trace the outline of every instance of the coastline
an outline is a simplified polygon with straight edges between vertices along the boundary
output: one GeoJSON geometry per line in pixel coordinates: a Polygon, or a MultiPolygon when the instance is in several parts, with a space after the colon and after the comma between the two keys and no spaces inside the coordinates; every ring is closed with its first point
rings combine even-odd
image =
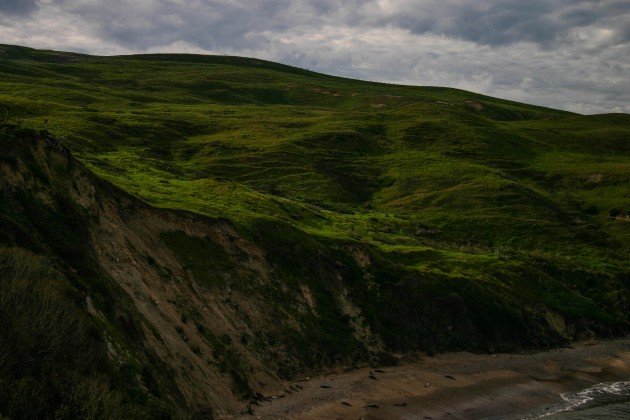
{"type": "MultiPolygon", "coordinates": [[[[269,419],[291,418],[310,419],[450,419],[514,417],[561,401],[560,393],[573,392],[603,382],[630,380],[630,336],[620,340],[579,342],[569,347],[534,353],[481,355],[463,352],[442,354],[432,357],[423,357],[416,361],[397,366],[379,369],[363,368],[350,371],[333,372],[296,383],[288,382],[280,389],[264,389],[262,395],[276,397],[252,406],[254,418],[269,419]]],[[[249,415],[240,418],[253,418],[249,415]]]]}

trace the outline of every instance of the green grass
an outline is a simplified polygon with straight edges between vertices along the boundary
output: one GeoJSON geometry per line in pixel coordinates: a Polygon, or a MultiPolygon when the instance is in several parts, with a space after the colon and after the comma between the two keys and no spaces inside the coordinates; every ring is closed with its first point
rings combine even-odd
{"type": "MultiPolygon", "coordinates": [[[[630,116],[625,114],[585,116],[497,99],[455,89],[388,85],[337,78],[264,61],[233,57],[166,55],[96,57],[1,46],[0,51],[0,116],[28,127],[45,128],[58,137],[95,173],[157,207],[180,209],[229,220],[254,236],[263,224],[284,223],[328,246],[340,243],[362,243],[411,272],[446,277],[521,290],[567,313],[554,288],[534,283],[521,271],[555,267],[557,272],[585,272],[602,282],[628,275],[630,251],[630,195],[630,116]]],[[[550,276],[578,303],[579,310],[598,315],[605,300],[594,300],[585,284],[566,285],[572,281],[559,274],[550,276]]]]}

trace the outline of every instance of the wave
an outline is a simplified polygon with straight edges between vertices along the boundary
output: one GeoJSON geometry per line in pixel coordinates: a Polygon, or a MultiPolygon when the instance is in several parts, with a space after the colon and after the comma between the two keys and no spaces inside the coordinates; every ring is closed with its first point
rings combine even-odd
{"type": "Polygon", "coordinates": [[[557,416],[563,413],[586,410],[595,407],[604,406],[626,402],[630,399],[630,381],[599,383],[588,388],[574,393],[565,393],[560,395],[564,403],[546,407],[545,412],[525,418],[540,418],[552,416],[557,416]]]}

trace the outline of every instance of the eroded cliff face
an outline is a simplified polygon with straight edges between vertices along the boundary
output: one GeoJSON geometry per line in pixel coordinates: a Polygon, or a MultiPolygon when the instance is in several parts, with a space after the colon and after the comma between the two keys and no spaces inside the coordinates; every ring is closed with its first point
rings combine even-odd
{"type": "MultiPolygon", "coordinates": [[[[314,281],[280,273],[267,262],[267,251],[241,234],[228,221],[210,219],[183,212],[156,209],[97,178],[52,139],[33,133],[20,137],[0,162],[0,184],[4,202],[3,241],[55,256],[62,270],[75,280],[84,297],[84,308],[102,327],[112,364],[123,364],[131,359],[139,365],[152,364],[157,388],[175,391],[167,397],[176,405],[190,408],[190,413],[210,408],[216,412],[233,412],[242,409],[242,398],[263,385],[272,384],[282,378],[328,365],[350,361],[365,362],[382,347],[379,339],[372,334],[342,283],[342,272],[323,263],[318,281],[326,282],[335,290],[320,303],[322,291],[313,291],[308,283],[314,281]],[[315,322],[332,314],[345,322],[339,343],[356,347],[348,351],[332,347],[321,353],[321,337],[314,337],[311,344],[307,336],[318,333],[303,324],[306,319],[315,322]],[[314,353],[300,360],[302,350],[314,353]],[[328,304],[323,314],[318,308],[328,304]]],[[[147,392],[151,391],[144,378],[138,378],[147,392]]]]}
{"type": "MultiPolygon", "coordinates": [[[[262,385],[275,383],[282,376],[287,377],[302,371],[305,367],[297,352],[287,344],[286,330],[308,337],[309,331],[304,329],[302,314],[318,318],[318,305],[308,285],[303,281],[298,288],[288,287],[283,278],[267,263],[264,250],[238,233],[232,225],[222,220],[207,220],[187,214],[162,211],[138,204],[126,197],[119,201],[95,198],[84,208],[97,216],[90,230],[90,245],[98,265],[127,295],[140,316],[144,345],[151,349],[163,363],[171,368],[178,388],[190,403],[203,403],[215,408],[233,411],[241,406],[240,399],[262,385]]],[[[341,294],[332,300],[339,317],[348,316],[348,329],[365,347],[355,355],[367,361],[369,350],[379,351],[379,343],[362,326],[361,311],[341,294]]],[[[351,354],[341,354],[338,360],[323,360],[305,368],[314,369],[333,363],[344,363],[351,354]]],[[[83,182],[89,192],[93,185],[83,182]]],[[[329,275],[338,275],[333,269],[329,275]]]]}
{"type": "Polygon", "coordinates": [[[262,219],[255,227],[239,227],[226,220],[213,219],[181,211],[157,209],[98,178],[72,157],[70,152],[45,133],[15,130],[4,137],[0,146],[0,244],[21,247],[52,258],[58,270],[66,276],[82,298],[78,305],[99,329],[113,372],[126,372],[130,391],[141,401],[156,401],[168,413],[185,416],[237,413],[243,406],[242,399],[266,385],[336,365],[352,366],[392,360],[394,352],[464,349],[493,351],[552,345],[581,334],[621,332],[625,321],[601,323],[588,319],[569,319],[531,301],[519,301],[518,294],[466,279],[424,276],[400,268],[361,243],[324,243],[284,223],[262,219]]]}

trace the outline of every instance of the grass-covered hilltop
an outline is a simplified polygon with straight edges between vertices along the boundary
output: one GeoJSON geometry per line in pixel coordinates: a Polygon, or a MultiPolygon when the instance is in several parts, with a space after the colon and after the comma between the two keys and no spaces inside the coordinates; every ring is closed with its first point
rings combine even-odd
{"type": "Polygon", "coordinates": [[[100,57],[0,45],[0,417],[209,417],[239,411],[260,387],[341,366],[394,363],[401,354],[465,349],[480,352],[511,351],[556,346],[584,336],[613,336],[627,332],[630,322],[630,116],[624,113],[588,116],[507,101],[449,88],[397,86],[333,77],[257,59],[187,55],[152,55],[100,57]]]}

